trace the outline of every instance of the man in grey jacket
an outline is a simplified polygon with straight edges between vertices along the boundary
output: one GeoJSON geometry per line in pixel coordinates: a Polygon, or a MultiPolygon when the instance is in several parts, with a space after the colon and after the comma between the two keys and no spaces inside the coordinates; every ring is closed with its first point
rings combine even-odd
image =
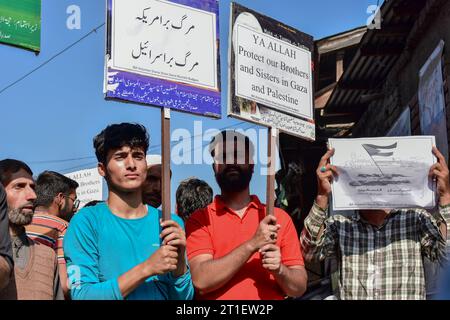
{"type": "Polygon", "coordinates": [[[9,282],[13,268],[12,248],[11,244],[7,212],[6,194],[4,188],[0,183],[0,290],[4,288],[9,282]]]}

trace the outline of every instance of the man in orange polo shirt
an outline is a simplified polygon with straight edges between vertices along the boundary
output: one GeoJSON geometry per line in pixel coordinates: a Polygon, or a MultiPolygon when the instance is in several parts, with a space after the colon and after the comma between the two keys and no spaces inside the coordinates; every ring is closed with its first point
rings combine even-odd
{"type": "Polygon", "coordinates": [[[254,148],[248,137],[233,131],[223,131],[215,136],[210,145],[210,152],[214,159],[213,168],[217,182],[221,190],[221,195],[217,196],[209,206],[194,213],[186,224],[187,240],[187,249],[193,283],[199,299],[239,299],[260,300],[283,299],[286,295],[294,297],[302,296],[306,289],[307,277],[295,227],[289,215],[281,209],[275,208],[273,216],[266,216],[265,207],[255,195],[250,195],[249,185],[254,169],[253,158],[254,148]]]}

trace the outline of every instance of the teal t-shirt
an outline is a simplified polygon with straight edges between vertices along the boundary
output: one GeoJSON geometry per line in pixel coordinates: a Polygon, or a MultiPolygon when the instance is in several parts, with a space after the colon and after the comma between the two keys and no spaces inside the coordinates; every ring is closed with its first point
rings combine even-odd
{"type": "MultiPolygon", "coordinates": [[[[77,300],[110,300],[123,299],[118,284],[118,277],[148,259],[160,246],[161,239],[159,237],[161,230],[159,221],[162,215],[161,211],[148,205],[148,215],[137,219],[124,219],[113,214],[106,203],[100,203],[93,207],[82,208],[72,219],[65,236],[63,244],[72,299],[77,300]]],[[[189,270],[183,275],[175,279],[170,273],[163,275],[150,277],[130,294],[125,299],[136,300],[188,300],[192,299],[194,291],[189,270]]],[[[184,228],[182,220],[172,213],[172,219],[184,228]]]]}

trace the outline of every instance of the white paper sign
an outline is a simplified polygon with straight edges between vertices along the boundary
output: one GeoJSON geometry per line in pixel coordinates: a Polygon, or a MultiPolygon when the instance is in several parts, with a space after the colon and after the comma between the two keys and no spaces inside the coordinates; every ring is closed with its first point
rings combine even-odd
{"type": "Polygon", "coordinates": [[[113,0],[112,11],[112,68],[168,80],[186,83],[213,90],[218,90],[217,76],[216,37],[216,15],[212,13],[168,1],[158,0],[113,0]]]}
{"type": "Polygon", "coordinates": [[[99,175],[97,167],[90,169],[86,169],[77,171],[70,173],[64,175],[78,182],[79,186],[77,189],[77,197],[80,201],[80,209],[87,203],[93,200],[102,200],[103,194],[103,178],[99,175]]]}
{"type": "Polygon", "coordinates": [[[311,52],[269,35],[252,29],[244,25],[236,24],[234,32],[236,33],[235,64],[235,91],[237,96],[257,102],[275,110],[298,117],[313,119],[312,83],[311,68],[311,52]]]}
{"type": "Polygon", "coordinates": [[[329,148],[335,148],[335,154],[329,161],[338,168],[339,175],[332,184],[333,210],[376,209],[409,208],[414,207],[431,208],[435,206],[436,202],[434,187],[428,176],[430,167],[437,161],[432,152],[432,146],[436,144],[433,136],[413,136],[411,137],[394,137],[347,139],[329,139],[329,148]]]}

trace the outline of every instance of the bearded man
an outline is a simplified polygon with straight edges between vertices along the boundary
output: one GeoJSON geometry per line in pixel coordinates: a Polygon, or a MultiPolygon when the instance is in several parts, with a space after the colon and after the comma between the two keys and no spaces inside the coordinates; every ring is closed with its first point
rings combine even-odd
{"type": "Polygon", "coordinates": [[[9,232],[9,228],[8,213],[6,201],[6,194],[3,187],[0,182],[0,290],[7,286],[10,280],[10,279],[14,265],[13,263],[11,242],[9,232]]]}
{"type": "Polygon", "coordinates": [[[64,298],[59,279],[57,259],[54,250],[44,245],[35,242],[28,238],[25,231],[25,227],[31,223],[34,212],[34,202],[36,198],[35,187],[31,169],[24,163],[20,161],[11,159],[0,160],[0,181],[5,189],[8,209],[9,227],[9,231],[11,238],[14,263],[14,272],[11,280],[7,286],[0,291],[0,300],[61,300],[64,298]]]}
{"type": "Polygon", "coordinates": [[[77,210],[80,202],[77,198],[76,190],[79,186],[77,182],[57,172],[51,171],[44,171],[38,177],[36,181],[36,192],[37,198],[34,202],[34,213],[32,223],[26,226],[26,235],[34,241],[45,245],[53,249],[57,255],[58,265],[61,284],[65,296],[68,300],[70,297],[68,290],[67,271],[63,248],[64,237],[71,219],[77,210]]]}
{"type": "Polygon", "coordinates": [[[196,290],[198,299],[257,300],[282,299],[286,296],[300,297],[306,290],[307,277],[296,230],[290,216],[281,209],[275,208],[273,215],[266,215],[266,208],[255,195],[251,195],[249,186],[254,170],[253,156],[254,146],[248,137],[236,131],[223,131],[213,138],[209,149],[214,160],[213,168],[217,182],[221,190],[221,194],[215,197],[214,201],[205,208],[196,211],[186,223],[187,239],[187,249],[193,283],[196,290]]]}

